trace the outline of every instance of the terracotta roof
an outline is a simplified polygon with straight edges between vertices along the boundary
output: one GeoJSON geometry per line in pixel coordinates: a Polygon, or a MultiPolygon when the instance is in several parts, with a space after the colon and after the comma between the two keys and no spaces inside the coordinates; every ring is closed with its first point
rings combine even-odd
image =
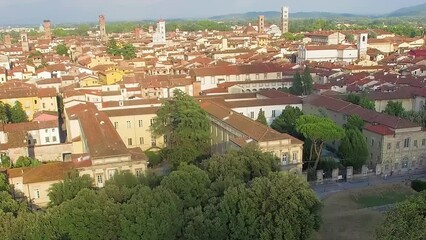
{"type": "Polygon", "coordinates": [[[286,139],[290,139],[292,144],[303,144],[303,142],[287,134],[283,134],[276,131],[258,122],[244,116],[210,100],[203,100],[200,104],[203,109],[211,116],[217,119],[239,131],[246,136],[259,142],[279,140],[286,139]]]}
{"type": "Polygon", "coordinates": [[[366,122],[371,124],[375,123],[383,125],[388,127],[392,129],[396,129],[409,128],[419,127],[421,126],[410,121],[393,116],[367,109],[351,103],[335,98],[327,96],[317,95],[312,95],[303,99],[303,103],[308,103],[312,105],[320,107],[336,112],[345,114],[349,116],[352,115],[357,115],[366,122]]]}
{"type": "Polygon", "coordinates": [[[247,74],[260,73],[283,72],[284,68],[278,65],[267,63],[262,64],[242,65],[235,65],[221,66],[209,67],[193,69],[191,71],[191,75],[199,77],[200,76],[205,76],[228,75],[234,75],[247,74]]]}
{"type": "Polygon", "coordinates": [[[38,89],[37,90],[37,96],[41,98],[46,97],[56,97],[57,95],[56,89],[54,88],[40,88],[38,89]]]}
{"type": "Polygon", "coordinates": [[[382,125],[372,125],[368,124],[368,125],[364,127],[364,130],[366,130],[382,135],[393,135],[396,133],[387,127],[382,125]]]}
{"type": "Polygon", "coordinates": [[[156,114],[158,110],[161,107],[140,107],[138,108],[130,108],[111,110],[107,110],[103,111],[104,113],[108,115],[108,117],[128,116],[141,115],[156,114]]]}
{"type": "Polygon", "coordinates": [[[72,162],[58,162],[54,163],[43,164],[38,166],[24,172],[23,179],[23,184],[34,183],[54,181],[58,181],[63,180],[66,176],[73,168],[72,162]]]}
{"type": "Polygon", "coordinates": [[[116,156],[129,155],[129,152],[111,122],[108,116],[103,112],[99,112],[94,104],[91,103],[81,104],[65,109],[67,114],[70,118],[78,118],[80,125],[91,156],[93,158],[98,158],[116,156]]]}

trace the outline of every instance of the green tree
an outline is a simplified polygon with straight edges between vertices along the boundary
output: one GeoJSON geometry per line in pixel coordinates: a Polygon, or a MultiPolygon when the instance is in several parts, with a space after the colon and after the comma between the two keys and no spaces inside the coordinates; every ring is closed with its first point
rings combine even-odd
{"type": "Polygon", "coordinates": [[[314,160],[314,164],[313,168],[314,172],[317,168],[321,155],[322,150],[325,143],[329,141],[341,140],[344,136],[344,130],[329,118],[321,117],[313,115],[304,115],[297,119],[296,124],[296,130],[312,142],[311,149],[310,147],[309,161],[312,162],[314,160]],[[313,159],[314,153],[317,159],[313,159]]]}
{"type": "Polygon", "coordinates": [[[361,169],[362,165],[366,163],[368,155],[368,151],[367,144],[364,137],[361,132],[358,128],[351,127],[351,128],[345,130],[345,136],[341,142],[339,149],[339,155],[343,160],[343,165],[348,166],[353,166],[357,170],[361,169]]]}
{"type": "Polygon", "coordinates": [[[241,183],[247,183],[256,177],[266,176],[272,172],[278,170],[279,159],[275,157],[270,153],[263,153],[260,149],[253,147],[245,147],[239,150],[232,150],[223,155],[216,155],[202,162],[202,168],[207,171],[212,182],[212,189],[216,190],[221,195],[225,189],[231,186],[235,186],[241,183]]]}
{"type": "Polygon", "coordinates": [[[11,109],[11,121],[14,123],[28,122],[28,117],[26,113],[23,109],[22,104],[18,101],[16,101],[14,105],[11,109]]]}
{"type": "Polygon", "coordinates": [[[298,95],[302,95],[303,93],[303,82],[302,77],[298,71],[293,77],[292,86],[290,89],[291,89],[291,93],[298,95]]]}
{"type": "Polygon", "coordinates": [[[286,239],[290,240],[309,239],[314,231],[319,229],[320,223],[320,215],[321,203],[309,186],[308,183],[298,176],[288,173],[274,173],[267,177],[255,178],[250,185],[243,184],[231,188],[226,191],[221,205],[221,209],[226,219],[227,227],[229,232],[228,239],[286,239]]]}
{"type": "Polygon", "coordinates": [[[65,201],[70,200],[75,198],[79,192],[83,189],[89,189],[93,187],[93,181],[90,176],[87,175],[79,176],[77,171],[72,171],[65,177],[64,181],[59,182],[52,185],[49,189],[48,195],[50,200],[49,206],[54,206],[59,205],[65,201]]]}
{"type": "Polygon", "coordinates": [[[346,101],[347,101],[360,106],[367,109],[374,110],[375,110],[375,106],[374,101],[368,99],[364,96],[358,95],[351,93],[346,97],[346,101]]]}
{"type": "Polygon", "coordinates": [[[64,44],[60,44],[56,46],[56,53],[63,56],[69,56],[68,49],[66,45],[64,44]]]}
{"type": "Polygon", "coordinates": [[[10,168],[11,166],[11,164],[10,157],[6,155],[4,155],[0,157],[0,166],[4,168],[10,168]]]}
{"type": "Polygon", "coordinates": [[[124,44],[120,50],[121,54],[125,60],[129,60],[135,58],[136,58],[136,48],[131,44],[128,43],[124,44]]]}
{"type": "Polygon", "coordinates": [[[6,192],[10,191],[10,186],[8,182],[7,177],[5,174],[1,173],[0,174],[0,191],[8,191],[6,192]]]}
{"type": "Polygon", "coordinates": [[[302,77],[303,91],[303,95],[308,95],[312,93],[313,91],[313,80],[308,67],[307,66],[304,70],[302,77]]]}
{"type": "Polygon", "coordinates": [[[1,123],[5,124],[10,122],[10,105],[8,104],[4,104],[4,103],[0,101],[0,119],[1,123]]]}
{"type": "Polygon", "coordinates": [[[182,164],[177,170],[172,172],[166,177],[161,181],[161,186],[174,192],[182,201],[184,208],[195,207],[200,206],[208,200],[211,194],[210,187],[211,182],[207,173],[199,168],[193,165],[182,164]]]}
{"type": "Polygon", "coordinates": [[[286,107],[278,117],[274,119],[270,127],[282,133],[287,133],[293,136],[298,137],[300,136],[296,130],[296,121],[299,117],[303,115],[303,113],[298,107],[286,106],[286,107]]]}
{"type": "Polygon", "coordinates": [[[119,206],[115,204],[108,198],[106,194],[101,191],[97,191],[86,189],[82,189],[74,199],[66,201],[56,207],[50,208],[48,212],[50,218],[49,222],[53,222],[56,226],[53,226],[61,237],[56,239],[118,239],[118,235],[120,234],[120,227],[118,223],[118,217],[120,214],[119,206]]]}
{"type": "Polygon", "coordinates": [[[360,130],[364,129],[363,128],[365,123],[364,122],[358,115],[352,115],[347,119],[347,123],[345,124],[345,128],[348,129],[352,128],[360,130]]]}
{"type": "Polygon", "coordinates": [[[424,191],[419,194],[414,196],[407,200],[398,204],[387,213],[384,221],[377,230],[376,235],[378,240],[388,240],[411,239],[426,239],[426,219],[425,215],[426,211],[426,191],[424,191]]]}
{"type": "Polygon", "coordinates": [[[21,156],[16,160],[16,162],[13,167],[15,168],[26,167],[33,167],[37,166],[41,164],[37,159],[33,159],[29,157],[21,156]]]}
{"type": "Polygon", "coordinates": [[[402,105],[402,102],[394,101],[389,101],[386,106],[385,110],[384,111],[385,113],[394,116],[401,117],[403,116],[405,111],[402,105]]]}
{"type": "Polygon", "coordinates": [[[256,121],[261,123],[267,126],[268,126],[264,111],[261,109],[260,108],[256,121]]]}
{"type": "Polygon", "coordinates": [[[112,38],[113,39],[110,39],[107,45],[107,50],[106,50],[108,54],[110,54],[114,56],[120,56],[121,54],[121,50],[117,44],[116,40],[112,38]]]}
{"type": "Polygon", "coordinates": [[[151,126],[152,133],[156,136],[165,136],[166,140],[166,148],[162,150],[166,160],[171,160],[174,166],[177,167],[182,162],[193,162],[208,155],[210,151],[210,122],[206,113],[193,98],[179,90],[175,90],[173,98],[164,102],[160,109],[158,110],[157,115],[153,120],[153,124],[151,126]]]}
{"type": "Polygon", "coordinates": [[[349,43],[354,43],[355,42],[355,38],[353,34],[347,34],[345,37],[346,41],[351,42],[349,43]]]}
{"type": "Polygon", "coordinates": [[[121,210],[122,216],[120,219],[122,229],[120,238],[123,239],[177,239],[181,232],[181,228],[183,227],[183,218],[182,203],[178,196],[170,190],[163,187],[158,187],[152,190],[147,187],[140,187],[130,200],[122,205],[121,210]]]}

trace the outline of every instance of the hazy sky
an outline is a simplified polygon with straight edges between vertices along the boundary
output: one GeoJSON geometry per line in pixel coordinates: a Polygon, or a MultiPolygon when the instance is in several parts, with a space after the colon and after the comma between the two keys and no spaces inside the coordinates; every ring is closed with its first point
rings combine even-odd
{"type": "Polygon", "coordinates": [[[43,19],[50,19],[53,23],[74,22],[95,22],[99,14],[105,14],[107,21],[120,20],[139,20],[165,18],[187,18],[208,17],[218,15],[233,13],[242,13],[250,11],[279,11],[281,5],[286,5],[290,7],[290,12],[315,11],[321,11],[347,13],[370,14],[381,14],[390,12],[402,7],[410,6],[426,2],[426,0],[289,0],[285,1],[281,0],[0,0],[0,24],[8,24],[41,23],[43,19]]]}

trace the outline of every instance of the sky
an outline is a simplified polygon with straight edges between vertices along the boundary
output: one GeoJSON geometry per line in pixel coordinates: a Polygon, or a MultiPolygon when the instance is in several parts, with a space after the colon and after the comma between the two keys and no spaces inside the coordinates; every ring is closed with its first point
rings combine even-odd
{"type": "Polygon", "coordinates": [[[287,1],[279,0],[0,0],[0,24],[5,25],[41,23],[45,19],[49,19],[54,23],[96,22],[99,14],[105,14],[107,21],[130,20],[137,20],[183,18],[205,18],[213,16],[234,13],[241,13],[253,11],[280,11],[281,5],[286,5],[290,7],[290,12],[307,12],[314,11],[361,14],[381,14],[388,13],[400,8],[426,3],[426,0],[285,0],[287,1]]]}

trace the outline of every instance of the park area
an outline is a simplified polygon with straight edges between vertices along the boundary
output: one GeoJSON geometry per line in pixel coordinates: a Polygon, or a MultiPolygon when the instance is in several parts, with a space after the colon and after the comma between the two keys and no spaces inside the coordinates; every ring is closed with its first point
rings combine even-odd
{"type": "Polygon", "coordinates": [[[313,240],[320,240],[324,239],[331,240],[337,239],[364,240],[376,239],[375,235],[375,231],[377,227],[383,220],[385,216],[385,211],[393,204],[404,200],[417,193],[411,187],[401,184],[394,184],[390,185],[384,185],[363,189],[340,192],[332,195],[324,199],[323,204],[322,218],[323,222],[320,231],[314,234],[313,240]]]}

